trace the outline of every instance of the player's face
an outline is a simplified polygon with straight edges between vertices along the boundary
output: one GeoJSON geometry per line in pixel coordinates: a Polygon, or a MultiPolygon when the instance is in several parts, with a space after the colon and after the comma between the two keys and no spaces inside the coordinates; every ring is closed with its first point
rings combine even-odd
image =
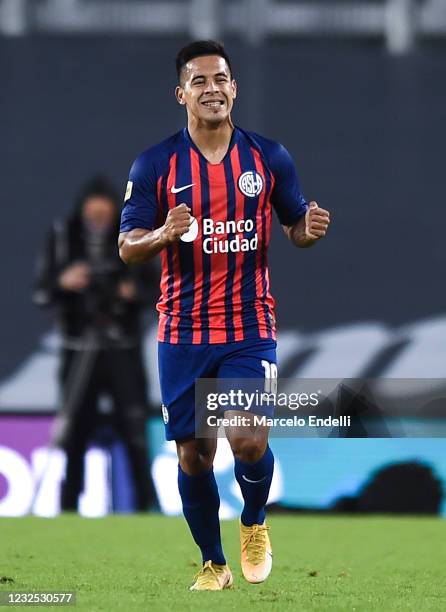
{"type": "Polygon", "coordinates": [[[225,59],[219,56],[206,56],[196,58],[187,63],[182,72],[181,84],[176,88],[176,96],[179,103],[186,106],[188,113],[198,121],[218,124],[228,119],[236,96],[236,83],[231,77],[230,71],[225,59]]]}
{"type": "Polygon", "coordinates": [[[104,231],[110,228],[114,223],[116,212],[114,205],[108,198],[100,196],[91,196],[85,200],[82,209],[82,219],[90,226],[99,231],[104,231]]]}

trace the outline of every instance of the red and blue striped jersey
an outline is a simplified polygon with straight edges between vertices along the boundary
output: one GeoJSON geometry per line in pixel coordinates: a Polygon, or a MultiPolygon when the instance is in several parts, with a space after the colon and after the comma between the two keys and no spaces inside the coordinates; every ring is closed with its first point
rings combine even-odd
{"type": "Polygon", "coordinates": [[[275,338],[274,300],[271,295],[267,259],[273,207],[281,224],[291,226],[306,213],[307,205],[301,192],[294,164],[288,152],[281,144],[235,127],[227,153],[219,164],[210,164],[196,146],[186,128],[141,154],[131,168],[121,220],[121,232],[127,232],[135,228],[153,229],[162,225],[170,209],[185,202],[189,206],[194,220],[187,234],[161,251],[162,269],[160,288],[162,292],[157,304],[159,315],[159,341],[173,343],[212,344],[239,341],[250,338],[275,338]]]}

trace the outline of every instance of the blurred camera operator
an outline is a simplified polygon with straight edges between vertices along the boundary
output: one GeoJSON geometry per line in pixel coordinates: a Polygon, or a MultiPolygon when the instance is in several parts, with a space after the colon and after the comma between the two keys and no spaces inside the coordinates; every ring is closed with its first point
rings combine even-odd
{"type": "Polygon", "coordinates": [[[66,450],[66,473],[61,492],[61,510],[77,510],[78,498],[83,489],[84,471],[84,457],[89,439],[104,417],[98,409],[100,397],[109,396],[113,401],[112,422],[126,446],[135,486],[137,510],[142,511],[156,505],[156,497],[150,474],[148,451],[145,432],[147,407],[146,384],[141,347],[140,315],[142,308],[154,300],[158,279],[157,270],[152,267],[142,266],[131,269],[120,260],[116,244],[119,230],[119,216],[118,199],[112,186],[104,178],[96,177],[89,182],[81,193],[73,213],[67,220],[55,223],[50,232],[38,263],[34,295],[34,301],[40,306],[55,306],[63,340],[60,380],[62,391],[62,407],[58,414],[53,435],[53,444],[66,450]]]}

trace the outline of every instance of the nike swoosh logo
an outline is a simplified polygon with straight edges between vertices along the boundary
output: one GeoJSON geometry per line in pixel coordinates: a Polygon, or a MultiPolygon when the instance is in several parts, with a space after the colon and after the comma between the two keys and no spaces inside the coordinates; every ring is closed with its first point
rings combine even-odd
{"type": "Polygon", "coordinates": [[[259,483],[263,481],[268,477],[266,476],[264,477],[259,480],[253,480],[249,479],[244,475],[242,475],[242,479],[249,483],[255,484],[259,483]]]}
{"type": "Polygon", "coordinates": [[[182,192],[182,191],[191,187],[195,184],[193,183],[191,184],[190,184],[177,188],[174,186],[171,187],[171,192],[172,194],[176,194],[182,192]]]}

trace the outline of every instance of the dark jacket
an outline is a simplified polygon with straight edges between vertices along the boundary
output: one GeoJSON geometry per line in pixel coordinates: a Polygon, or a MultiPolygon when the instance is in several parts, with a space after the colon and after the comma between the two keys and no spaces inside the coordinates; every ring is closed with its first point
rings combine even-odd
{"type": "Polygon", "coordinates": [[[137,343],[141,337],[140,316],[142,308],[155,311],[155,302],[159,292],[159,274],[156,264],[147,264],[136,266],[127,266],[120,259],[117,246],[118,228],[114,227],[103,239],[100,258],[91,258],[91,251],[88,247],[89,235],[78,212],[68,219],[56,222],[51,229],[38,259],[33,296],[34,302],[41,306],[54,306],[64,339],[68,341],[84,338],[86,333],[93,330],[97,337],[113,345],[131,345],[137,343]],[[82,294],[61,289],[58,282],[61,273],[67,266],[80,261],[87,262],[92,270],[92,283],[82,294]],[[130,302],[119,297],[117,293],[118,283],[123,280],[132,280],[137,288],[137,297],[130,302]]]}

